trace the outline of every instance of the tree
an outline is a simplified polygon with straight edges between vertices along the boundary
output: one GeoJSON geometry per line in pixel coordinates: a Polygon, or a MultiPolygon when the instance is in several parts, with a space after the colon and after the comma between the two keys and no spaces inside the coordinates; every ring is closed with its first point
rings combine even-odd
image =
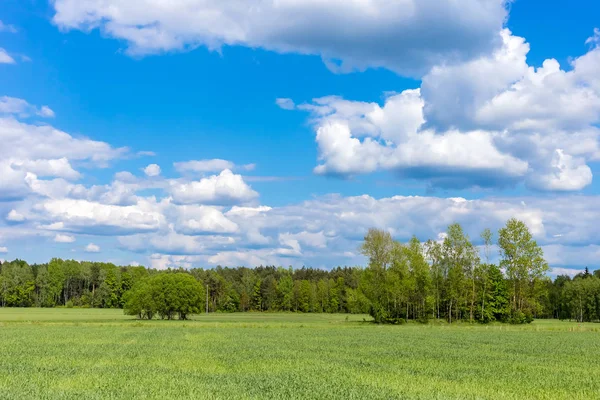
{"type": "Polygon", "coordinates": [[[425,246],[425,253],[429,261],[431,268],[432,285],[434,293],[434,318],[440,318],[440,314],[441,292],[444,285],[443,260],[443,253],[441,244],[436,241],[428,240],[425,246]]]}
{"type": "Polygon", "coordinates": [[[186,320],[190,314],[196,314],[201,312],[205,293],[204,286],[188,273],[176,272],[168,272],[155,275],[135,285],[133,289],[126,295],[124,312],[129,315],[136,315],[140,318],[152,319],[156,313],[163,319],[172,319],[177,315],[180,320],[186,320]]]}
{"type": "Polygon", "coordinates": [[[364,241],[360,248],[362,254],[369,258],[369,266],[386,270],[389,264],[391,253],[393,246],[393,240],[389,232],[384,231],[371,228],[368,232],[364,239],[364,241]]]}
{"type": "Polygon", "coordinates": [[[261,286],[262,282],[259,278],[255,283],[254,285],[252,297],[252,306],[253,310],[260,311],[262,311],[262,301],[261,286]]]}
{"type": "Polygon", "coordinates": [[[48,267],[44,265],[39,268],[37,276],[35,280],[36,295],[35,296],[36,300],[35,302],[37,307],[51,307],[55,305],[52,296],[50,283],[51,277],[48,271],[48,267]]]}
{"type": "Polygon", "coordinates": [[[52,299],[52,304],[59,304],[61,299],[64,284],[65,276],[63,268],[64,261],[61,259],[53,258],[48,265],[48,273],[50,278],[48,288],[48,294],[52,299]]]}
{"type": "Polygon", "coordinates": [[[108,266],[107,268],[102,270],[100,274],[100,278],[101,282],[98,290],[98,294],[101,306],[104,308],[115,308],[119,306],[119,289],[120,285],[118,281],[116,268],[113,266],[108,266]]]}
{"type": "Polygon", "coordinates": [[[425,258],[425,253],[419,240],[414,236],[404,248],[409,265],[409,270],[414,279],[414,283],[412,296],[413,304],[416,310],[415,314],[415,318],[424,322],[429,318],[429,311],[433,302],[433,297],[431,294],[431,278],[430,269],[425,258]]]}
{"type": "Polygon", "coordinates": [[[510,313],[509,292],[502,272],[496,265],[490,264],[488,267],[487,282],[488,280],[487,304],[485,311],[484,320],[485,322],[494,321],[506,322],[510,313]]]}
{"type": "Polygon", "coordinates": [[[291,311],[293,306],[294,292],[294,282],[290,274],[286,274],[286,275],[282,277],[277,287],[278,291],[278,295],[280,299],[281,309],[285,311],[291,311]]]}
{"type": "Polygon", "coordinates": [[[532,320],[533,316],[538,308],[534,291],[537,282],[542,278],[549,268],[543,257],[543,252],[534,239],[525,223],[513,218],[508,221],[505,227],[499,230],[499,237],[498,242],[501,258],[500,267],[504,269],[511,284],[511,311],[513,315],[513,322],[520,323],[532,320]]]}
{"type": "Polygon", "coordinates": [[[31,267],[24,261],[20,260],[16,260],[12,262],[2,264],[2,269],[0,275],[0,296],[2,299],[2,305],[10,307],[30,307],[33,303],[33,296],[35,288],[35,281],[31,267]]]}
{"type": "Polygon", "coordinates": [[[484,244],[484,254],[486,261],[485,263],[480,263],[477,273],[480,281],[483,282],[482,288],[481,303],[481,320],[484,321],[486,320],[485,315],[486,315],[485,308],[485,302],[487,295],[486,288],[487,290],[488,275],[489,273],[491,248],[493,241],[493,235],[490,229],[488,227],[480,234],[484,244]]]}
{"type": "Polygon", "coordinates": [[[311,286],[309,280],[301,280],[300,285],[298,296],[298,303],[300,311],[305,312],[311,312],[311,286]]]}
{"type": "Polygon", "coordinates": [[[475,267],[479,262],[479,258],[476,251],[469,238],[464,232],[461,226],[455,223],[449,226],[447,230],[447,235],[444,241],[443,246],[444,262],[447,266],[448,270],[448,296],[449,300],[448,311],[449,321],[452,322],[452,309],[453,305],[455,309],[455,318],[460,319],[461,306],[469,304],[469,318],[473,322],[475,307],[475,267]]]}

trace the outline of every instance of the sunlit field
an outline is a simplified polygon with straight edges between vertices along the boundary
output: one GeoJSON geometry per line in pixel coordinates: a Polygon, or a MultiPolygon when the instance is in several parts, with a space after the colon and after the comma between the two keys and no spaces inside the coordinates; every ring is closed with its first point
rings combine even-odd
{"type": "Polygon", "coordinates": [[[370,323],[369,316],[313,314],[217,314],[195,316],[189,321],[138,321],[122,314],[122,310],[76,309],[0,309],[0,398],[5,399],[133,399],[187,398],[192,399],[396,399],[593,399],[600,393],[600,325],[538,320],[526,326],[494,325],[482,326],[435,324],[424,325],[380,326],[370,323]]]}

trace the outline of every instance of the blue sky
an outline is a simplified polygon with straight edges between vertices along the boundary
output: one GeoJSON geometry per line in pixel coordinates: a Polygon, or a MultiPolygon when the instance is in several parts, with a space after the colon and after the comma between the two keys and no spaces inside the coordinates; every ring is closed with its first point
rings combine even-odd
{"type": "Polygon", "coordinates": [[[364,263],[356,250],[361,237],[370,226],[389,229],[398,240],[440,238],[449,222],[460,221],[474,239],[485,226],[496,229],[513,215],[527,222],[556,271],[595,266],[600,250],[594,219],[599,216],[597,175],[600,156],[600,32],[600,5],[587,1],[535,1],[469,0],[458,5],[450,1],[246,1],[130,2],[90,0],[5,1],[0,11],[0,174],[0,258],[41,262],[53,257],[106,260],[159,267],[268,264],[325,267],[364,263]]]}

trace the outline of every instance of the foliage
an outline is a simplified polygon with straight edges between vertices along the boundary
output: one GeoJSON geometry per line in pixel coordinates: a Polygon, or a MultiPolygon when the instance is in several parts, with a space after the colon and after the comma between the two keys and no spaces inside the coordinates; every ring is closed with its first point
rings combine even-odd
{"type": "Polygon", "coordinates": [[[126,294],[124,301],[124,312],[129,315],[136,315],[141,319],[152,319],[156,313],[163,319],[172,319],[177,315],[180,320],[186,320],[189,315],[201,312],[203,301],[205,294],[204,286],[187,273],[161,273],[142,281],[126,294]]]}

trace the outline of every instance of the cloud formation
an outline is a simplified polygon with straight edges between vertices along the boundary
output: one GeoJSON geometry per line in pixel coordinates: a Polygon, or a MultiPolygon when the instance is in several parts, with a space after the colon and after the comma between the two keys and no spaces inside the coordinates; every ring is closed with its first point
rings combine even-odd
{"type": "Polygon", "coordinates": [[[0,113],[13,115],[0,118],[0,177],[0,201],[24,197],[36,190],[31,187],[32,183],[39,183],[37,177],[54,178],[61,178],[71,181],[81,179],[81,174],[73,166],[73,161],[82,165],[99,167],[106,166],[111,161],[124,156],[129,150],[125,148],[115,148],[104,142],[96,141],[85,138],[76,138],[49,125],[39,125],[21,121],[16,118],[28,118],[31,114],[49,116],[48,111],[30,105],[24,100],[6,97],[1,97],[0,102],[0,113]]]}
{"type": "Polygon", "coordinates": [[[159,165],[155,164],[151,164],[144,168],[144,172],[147,176],[151,177],[155,177],[161,174],[161,169],[159,165]]]}
{"type": "Polygon", "coordinates": [[[88,253],[99,253],[100,251],[100,247],[97,245],[93,243],[89,243],[85,248],[85,251],[88,253]]]}
{"type": "Polygon", "coordinates": [[[321,163],[314,169],[317,174],[349,176],[387,170],[401,177],[426,180],[433,186],[457,188],[505,186],[523,182],[530,188],[538,190],[561,191],[581,190],[592,182],[592,173],[588,163],[599,160],[600,114],[600,48],[594,44],[586,54],[573,60],[571,71],[562,70],[556,60],[546,60],[540,68],[530,67],[525,60],[530,47],[523,38],[514,36],[506,29],[499,36],[504,44],[494,54],[459,64],[436,66],[423,78],[422,87],[388,95],[383,104],[347,100],[334,96],[315,99],[311,103],[290,107],[291,102],[279,103],[286,109],[293,108],[309,112],[316,132],[316,139],[321,163]]]}
{"type": "Polygon", "coordinates": [[[174,202],[181,204],[234,204],[240,202],[247,202],[253,200],[258,197],[258,193],[251,189],[251,187],[245,183],[241,175],[234,174],[231,170],[225,169],[219,175],[215,175],[196,181],[184,182],[177,180],[171,181],[170,192],[174,202]]]}
{"type": "Polygon", "coordinates": [[[259,48],[285,53],[311,54],[321,56],[329,68],[337,72],[346,72],[373,67],[384,67],[400,73],[419,76],[434,65],[470,59],[487,52],[498,43],[497,34],[507,17],[506,0],[464,0],[459,2],[450,0],[239,0],[230,1],[212,0],[194,0],[170,2],[158,2],[150,0],[136,0],[125,3],[118,0],[55,0],[53,4],[56,12],[52,21],[62,29],[76,29],[87,31],[98,28],[108,36],[126,41],[128,53],[136,55],[188,50],[201,46],[217,51],[226,45],[259,48]]]}

